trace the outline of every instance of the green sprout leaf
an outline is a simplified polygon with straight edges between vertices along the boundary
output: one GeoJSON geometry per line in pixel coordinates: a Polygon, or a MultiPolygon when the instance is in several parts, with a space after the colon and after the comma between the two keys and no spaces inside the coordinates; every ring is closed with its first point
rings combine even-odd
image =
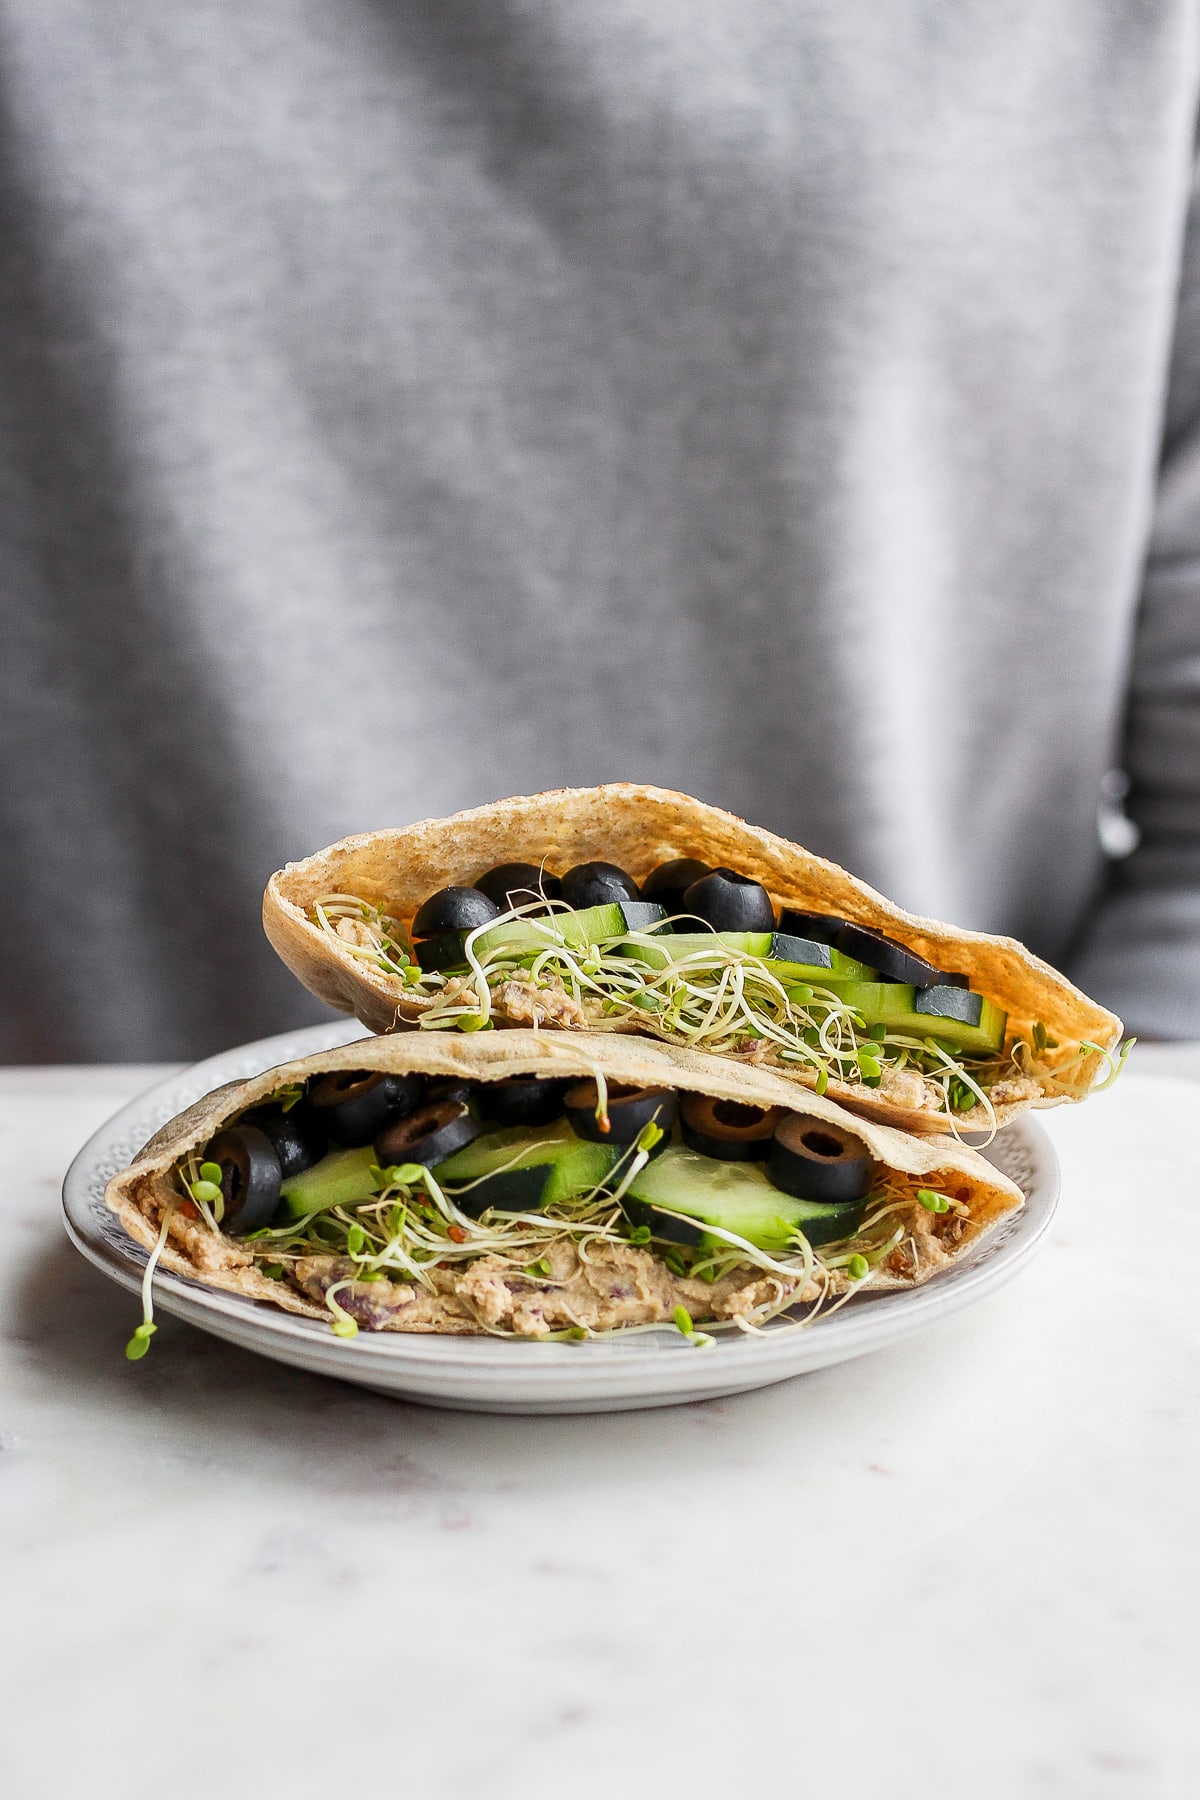
{"type": "Polygon", "coordinates": [[[649,1226],[640,1225],[630,1229],[628,1233],[628,1242],[634,1245],[644,1245],[650,1243],[652,1234],[649,1226]]]}
{"type": "Polygon", "coordinates": [[[870,1266],[866,1257],[860,1254],[855,1254],[850,1257],[847,1267],[847,1273],[851,1280],[860,1282],[869,1272],[870,1266]]]}
{"type": "Polygon", "coordinates": [[[663,1130],[652,1121],[644,1126],[638,1135],[636,1142],[636,1150],[643,1152],[651,1152],[662,1139],[664,1135],[663,1130]]]}
{"type": "Polygon", "coordinates": [[[202,1179],[192,1183],[190,1191],[194,1199],[207,1205],[212,1205],[223,1197],[220,1185],[208,1180],[202,1179]]]}
{"type": "Polygon", "coordinates": [[[480,1013],[469,1013],[458,1016],[456,1023],[459,1030],[465,1032],[475,1032],[493,1028],[491,1018],[484,1018],[480,1013]]]}
{"type": "Polygon", "coordinates": [[[952,1203],[948,1197],[932,1190],[922,1188],[917,1190],[916,1198],[923,1207],[936,1214],[943,1214],[951,1210],[952,1203]]]}
{"type": "Polygon", "coordinates": [[[219,1188],[222,1181],[222,1170],[220,1165],[211,1161],[206,1161],[200,1165],[199,1174],[200,1180],[214,1185],[219,1188]]]}
{"type": "Polygon", "coordinates": [[[150,1338],[158,1328],[153,1322],[145,1322],[137,1328],[125,1348],[125,1356],[130,1362],[141,1360],[148,1352],[150,1338]]]}
{"type": "Polygon", "coordinates": [[[675,1307],[673,1317],[676,1328],[686,1337],[691,1337],[694,1333],[694,1324],[690,1314],[681,1303],[675,1307]]]}
{"type": "Polygon", "coordinates": [[[342,1338],[351,1338],[357,1335],[359,1328],[356,1321],[348,1315],[343,1315],[334,1319],[331,1328],[334,1334],[342,1338]]]}

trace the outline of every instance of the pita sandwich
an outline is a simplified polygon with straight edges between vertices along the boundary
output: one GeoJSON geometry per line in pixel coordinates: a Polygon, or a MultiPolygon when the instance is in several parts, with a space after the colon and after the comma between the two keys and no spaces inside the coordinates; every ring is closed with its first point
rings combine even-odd
{"type": "MultiPolygon", "coordinates": [[[[215,1091],[167,1125],[106,1188],[107,1204],[156,1265],[211,1287],[329,1323],[340,1336],[368,1330],[487,1335],[519,1340],[591,1336],[670,1323],[700,1342],[717,1330],[756,1329],[781,1316],[807,1324],[857,1292],[912,1287],[942,1273],[1023,1202],[1018,1188],[975,1152],[945,1137],[916,1138],[860,1118],[767,1070],[629,1036],[513,1031],[486,1034],[392,1033],[322,1053],[215,1091]]],[[[149,1312],[129,1351],[141,1355],[152,1329],[149,1312]]]]}
{"type": "Polygon", "coordinates": [[[352,837],[274,874],[265,892],[263,918],[272,946],[311,992],[378,1032],[524,1026],[542,1030],[636,1033],[757,1066],[900,1129],[974,1134],[993,1131],[1024,1110],[1081,1099],[1116,1073],[1121,1021],[1013,939],[964,930],[906,912],[845,871],[785,840],[685,795],[645,786],[615,784],[505,800],[446,818],[352,837]],[[726,935],[684,908],[647,927],[643,905],[631,925],[599,908],[584,915],[553,898],[552,876],[601,860],[643,884],[681,858],[754,885],[779,931],[726,935]],[[513,861],[533,866],[535,878],[494,923],[413,946],[413,928],[432,896],[472,885],[513,861]],[[426,950],[450,947],[431,967],[426,950]]]}

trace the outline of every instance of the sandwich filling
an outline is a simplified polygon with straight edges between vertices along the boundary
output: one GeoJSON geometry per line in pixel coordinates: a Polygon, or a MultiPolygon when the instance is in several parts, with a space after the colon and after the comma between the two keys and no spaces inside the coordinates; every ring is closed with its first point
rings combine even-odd
{"type": "MultiPolygon", "coordinates": [[[[788,1073],[823,1095],[832,1081],[840,1098],[859,1096],[959,1129],[995,1131],[997,1108],[1093,1092],[1098,1058],[1113,1080],[1130,1045],[1114,1053],[1087,1040],[1064,1044],[1040,1022],[1019,1026],[960,972],[939,970],[896,940],[836,918],[786,913],[778,922],[767,890],[727,870],[711,873],[732,878],[705,916],[635,898],[637,888],[588,907],[572,907],[548,892],[545,873],[533,870],[525,888],[502,894],[503,908],[475,889],[445,889],[420,907],[408,931],[379,907],[351,893],[325,893],[312,902],[309,921],[343,953],[378,970],[394,984],[398,1002],[421,1001],[416,1023],[424,1030],[477,1030],[499,1025],[636,1032],[788,1073]],[[757,930],[722,926],[755,918],[757,930]],[[422,917],[437,929],[422,937],[422,917]]],[[[685,904],[704,904],[692,888],[685,904]]],[[[654,893],[653,875],[641,891],[654,893]]]]}
{"type": "Polygon", "coordinates": [[[168,1246],[202,1279],[254,1271],[296,1310],[321,1311],[339,1336],[383,1330],[569,1340],[671,1324],[698,1347],[720,1330],[758,1331],[783,1314],[807,1325],[867,1286],[917,1283],[938,1272],[997,1216],[959,1169],[921,1177],[891,1168],[854,1129],[778,1106],[726,1101],[664,1085],[620,1085],[604,1078],[515,1076],[479,1081],[348,1068],[295,1079],[232,1116],[149,1186],[140,1216],[157,1237],[145,1283],[146,1317],[130,1345],[131,1357],[143,1354],[153,1327],[150,1296],[154,1265],[168,1246]]]}

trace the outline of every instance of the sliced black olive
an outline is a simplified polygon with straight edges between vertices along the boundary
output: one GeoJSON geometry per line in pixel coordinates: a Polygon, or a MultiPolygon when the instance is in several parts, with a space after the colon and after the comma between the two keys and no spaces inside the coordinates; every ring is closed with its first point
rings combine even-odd
{"type": "Polygon", "coordinates": [[[782,1116],[780,1107],[767,1109],[691,1093],[683,1098],[680,1111],[682,1137],[685,1144],[699,1153],[722,1160],[739,1161],[765,1160],[769,1154],[776,1126],[782,1116]]]}
{"type": "Polygon", "coordinates": [[[380,1166],[415,1163],[428,1167],[436,1165],[480,1135],[484,1127],[467,1104],[460,1099],[448,1098],[426,1106],[389,1126],[375,1141],[374,1148],[380,1166]]]}
{"type": "Polygon", "coordinates": [[[936,966],[873,928],[843,922],[834,940],[835,947],[844,954],[866,964],[877,972],[884,981],[908,984],[920,989],[938,980],[939,974],[936,966]]]}
{"type": "Polygon", "coordinates": [[[933,986],[944,986],[960,988],[970,988],[970,977],[963,972],[940,971],[933,986]]]}
{"type": "Polygon", "coordinates": [[[777,1125],[767,1164],[767,1176],[776,1187],[798,1198],[827,1203],[849,1202],[862,1199],[871,1188],[875,1162],[861,1139],[837,1125],[791,1113],[777,1125]]]}
{"type": "Polygon", "coordinates": [[[348,1147],[357,1147],[371,1142],[387,1124],[412,1112],[421,1099],[424,1085],[421,1077],[415,1075],[371,1074],[349,1071],[321,1075],[309,1083],[307,1099],[318,1120],[341,1145],[348,1147]]]}
{"type": "Polygon", "coordinates": [[[438,891],[427,899],[418,910],[412,922],[413,939],[426,939],[449,933],[469,931],[488,924],[499,916],[501,908],[484,893],[473,887],[450,886],[438,891]]]}
{"type": "Polygon", "coordinates": [[[559,877],[536,865],[526,862],[509,862],[489,870],[473,885],[502,911],[523,907],[543,898],[549,900],[558,898],[562,890],[559,877]]]}
{"type": "Polygon", "coordinates": [[[598,1092],[595,1080],[586,1080],[571,1086],[564,1096],[564,1109],[570,1124],[576,1135],[589,1141],[611,1145],[628,1145],[633,1143],[647,1123],[655,1122],[664,1134],[656,1149],[665,1148],[678,1112],[677,1096],[670,1090],[656,1087],[632,1087],[609,1083],[607,1090],[607,1101],[609,1130],[604,1133],[596,1117],[598,1092]]]}
{"type": "Polygon", "coordinates": [[[914,1000],[914,1012],[937,1018],[952,1019],[973,1027],[979,1025],[982,1014],[982,997],[963,987],[949,984],[939,977],[937,983],[918,991],[914,1000]]]}
{"type": "Polygon", "coordinates": [[[204,1159],[220,1165],[224,1210],[221,1224],[224,1231],[244,1235],[269,1224],[279,1204],[282,1176],[279,1159],[269,1138],[258,1128],[244,1123],[218,1132],[208,1145],[204,1159]]]}
{"type": "Polygon", "coordinates": [[[792,908],[784,908],[780,913],[779,932],[831,945],[835,944],[838,932],[846,922],[839,917],[804,911],[792,908]]]}
{"type": "Polygon", "coordinates": [[[711,866],[693,858],[677,858],[657,866],[641,885],[642,899],[657,901],[670,915],[684,911],[684,896],[688,886],[711,873],[711,866]]]}
{"type": "Polygon", "coordinates": [[[303,1099],[286,1111],[277,1105],[268,1105],[252,1109],[242,1116],[239,1125],[252,1126],[263,1132],[272,1144],[280,1164],[282,1178],[287,1179],[312,1166],[324,1156],[328,1147],[328,1135],[303,1099]]]}
{"type": "Polygon", "coordinates": [[[571,908],[578,910],[639,898],[638,886],[631,876],[615,865],[597,861],[574,866],[563,875],[561,882],[561,897],[571,908]]]}
{"type": "Polygon", "coordinates": [[[475,1084],[461,1077],[441,1077],[428,1080],[423,1099],[423,1104],[430,1105],[443,1103],[451,1100],[464,1104],[470,1104],[477,1099],[477,1089],[475,1084]]]}
{"type": "Polygon", "coordinates": [[[538,1078],[532,1075],[519,1075],[497,1082],[482,1083],[478,1090],[478,1103],[481,1115],[500,1126],[536,1126],[552,1122],[562,1116],[564,1095],[571,1084],[570,1080],[538,1078]]]}
{"type": "Polygon", "coordinates": [[[636,1227],[647,1227],[656,1239],[695,1247],[703,1243],[706,1230],[704,1224],[694,1224],[663,1211],[626,1193],[621,1199],[620,1206],[629,1222],[636,1227]]]}
{"type": "Polygon", "coordinates": [[[760,931],[773,932],[775,928],[774,908],[766,889],[761,884],[725,867],[718,867],[689,886],[684,896],[686,912],[707,921],[715,931],[760,931]]]}

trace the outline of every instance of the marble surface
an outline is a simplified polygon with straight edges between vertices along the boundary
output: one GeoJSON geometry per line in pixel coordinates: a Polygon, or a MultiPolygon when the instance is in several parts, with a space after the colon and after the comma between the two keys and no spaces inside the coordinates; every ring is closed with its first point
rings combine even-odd
{"type": "Polygon", "coordinates": [[[1175,1800],[1198,1792],[1197,1533],[1200,1133],[1179,1145],[1176,1124],[1200,1109],[1198,1052],[1150,1049],[1106,1097],[1044,1116],[1063,1160],[1064,1199],[1049,1247],[1009,1288],[903,1346],[747,1396],[668,1411],[583,1418],[508,1419],[424,1411],[266,1363],[166,1319],[142,1364],[123,1359],[136,1304],[80,1260],[61,1230],[57,1189],[74,1148],[160,1069],[0,1070],[0,1792],[140,1800],[382,1794],[536,1800],[712,1793],[1008,1800],[1013,1795],[1175,1800]]]}

